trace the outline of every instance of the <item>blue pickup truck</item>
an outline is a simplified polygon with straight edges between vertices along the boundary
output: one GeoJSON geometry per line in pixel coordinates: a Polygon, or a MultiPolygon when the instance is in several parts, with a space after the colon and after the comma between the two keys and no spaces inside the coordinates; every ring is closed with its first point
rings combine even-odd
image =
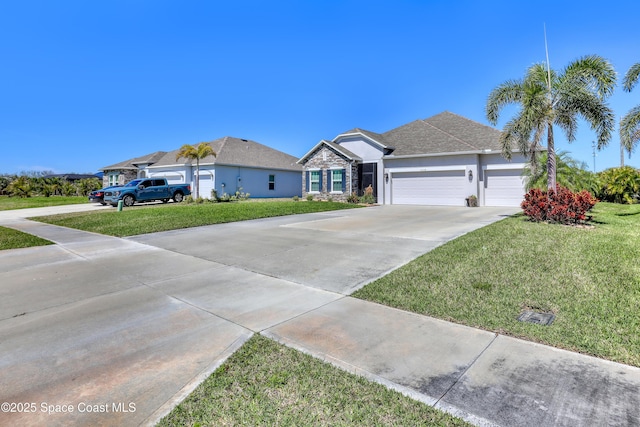
{"type": "Polygon", "coordinates": [[[115,207],[121,199],[123,202],[124,206],[131,206],[138,202],[146,202],[159,200],[165,203],[172,199],[176,202],[181,202],[186,196],[191,194],[190,185],[186,184],[175,184],[169,185],[165,178],[148,178],[146,179],[136,179],[121,187],[113,187],[105,189],[103,199],[105,204],[110,204],[115,207]]]}

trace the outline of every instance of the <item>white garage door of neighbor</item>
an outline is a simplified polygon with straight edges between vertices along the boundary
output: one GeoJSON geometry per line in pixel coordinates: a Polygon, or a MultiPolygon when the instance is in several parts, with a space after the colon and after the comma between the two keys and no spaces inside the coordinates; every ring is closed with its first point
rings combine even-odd
{"type": "Polygon", "coordinates": [[[391,204],[439,205],[458,206],[464,206],[465,202],[465,170],[455,170],[452,171],[410,172],[404,173],[394,173],[392,177],[391,194],[391,204]]]}
{"type": "Polygon", "coordinates": [[[181,176],[171,175],[170,176],[166,176],[164,177],[170,185],[184,183],[184,182],[181,176]]]}
{"type": "Polygon", "coordinates": [[[484,194],[485,192],[485,206],[511,206],[518,207],[524,198],[525,191],[523,178],[521,176],[522,171],[517,169],[510,170],[486,170],[484,175],[485,183],[484,194]]]}
{"type": "MultiPolygon", "coordinates": [[[[214,184],[213,177],[209,174],[201,174],[199,182],[199,196],[205,198],[211,198],[211,192],[214,188],[214,184]]],[[[192,192],[195,192],[195,188],[192,188],[192,192]]]]}

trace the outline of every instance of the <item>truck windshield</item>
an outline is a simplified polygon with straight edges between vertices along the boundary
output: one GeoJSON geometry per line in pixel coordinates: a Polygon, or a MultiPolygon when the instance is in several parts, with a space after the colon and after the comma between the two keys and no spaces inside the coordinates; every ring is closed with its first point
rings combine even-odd
{"type": "Polygon", "coordinates": [[[134,180],[125,185],[125,187],[135,187],[143,181],[141,180],[134,180]]]}

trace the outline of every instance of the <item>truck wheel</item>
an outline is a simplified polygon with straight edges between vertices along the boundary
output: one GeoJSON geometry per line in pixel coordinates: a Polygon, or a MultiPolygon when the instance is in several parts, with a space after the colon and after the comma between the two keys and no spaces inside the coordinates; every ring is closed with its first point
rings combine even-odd
{"type": "Polygon", "coordinates": [[[182,202],[184,198],[184,195],[180,192],[176,192],[173,197],[173,200],[178,203],[182,202]]]}
{"type": "Polygon", "coordinates": [[[129,195],[125,195],[123,198],[123,204],[128,207],[133,206],[135,202],[135,198],[133,196],[129,195]]]}

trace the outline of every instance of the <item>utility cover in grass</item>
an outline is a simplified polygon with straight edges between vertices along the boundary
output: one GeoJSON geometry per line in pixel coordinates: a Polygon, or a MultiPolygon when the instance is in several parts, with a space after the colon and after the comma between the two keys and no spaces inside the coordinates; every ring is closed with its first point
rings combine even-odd
{"type": "Polygon", "coordinates": [[[516,319],[519,321],[526,322],[543,325],[543,326],[547,326],[552,324],[555,318],[555,315],[550,313],[541,313],[530,311],[525,311],[516,319]]]}

